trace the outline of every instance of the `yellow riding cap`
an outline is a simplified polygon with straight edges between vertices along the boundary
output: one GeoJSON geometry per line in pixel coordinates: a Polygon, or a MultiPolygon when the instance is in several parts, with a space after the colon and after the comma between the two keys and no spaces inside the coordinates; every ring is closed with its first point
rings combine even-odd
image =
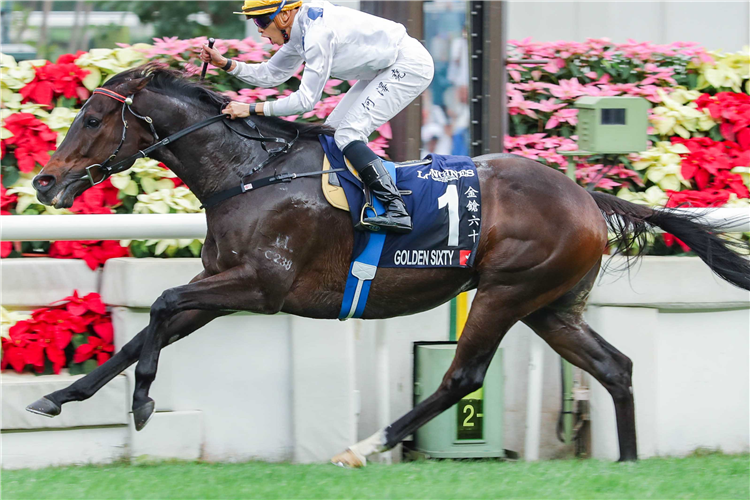
{"type": "Polygon", "coordinates": [[[301,6],[302,4],[302,0],[297,0],[293,1],[287,0],[245,0],[241,12],[234,12],[234,14],[242,14],[250,16],[258,16],[268,14],[274,14],[280,11],[285,11],[292,10],[301,6]]]}

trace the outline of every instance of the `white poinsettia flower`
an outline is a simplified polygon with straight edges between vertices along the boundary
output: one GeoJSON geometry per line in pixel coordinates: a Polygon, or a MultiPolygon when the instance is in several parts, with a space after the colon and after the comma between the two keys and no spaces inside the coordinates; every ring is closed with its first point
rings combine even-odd
{"type": "MultiPolygon", "coordinates": [[[[688,69],[698,69],[698,82],[697,91],[712,86],[718,90],[731,89],[735,92],[742,92],[742,82],[750,77],[750,47],[746,46],[741,50],[734,53],[722,53],[718,51],[709,51],[714,61],[699,61],[698,63],[692,62],[688,65],[688,69]]],[[[745,82],[746,90],[750,94],[750,84],[746,83],[745,82]]]]}
{"type": "Polygon", "coordinates": [[[662,89],[656,90],[662,101],[660,106],[653,108],[650,121],[659,135],[667,136],[672,135],[678,135],[684,138],[690,138],[692,132],[705,132],[717,125],[710,115],[708,109],[701,110],[697,109],[697,105],[694,101],[701,96],[700,92],[687,90],[683,88],[679,88],[667,95],[662,89]]]}
{"type": "Polygon", "coordinates": [[[8,69],[17,67],[17,63],[14,57],[4,53],[0,53],[0,69],[8,69]]]}
{"type": "Polygon", "coordinates": [[[13,311],[9,311],[0,305],[0,337],[9,338],[9,329],[17,323],[17,322],[31,318],[31,315],[13,311]]]}
{"type": "Polygon", "coordinates": [[[750,208],[750,198],[739,198],[736,193],[731,193],[728,202],[722,207],[731,208],[750,208]]]}
{"type": "Polygon", "coordinates": [[[139,193],[139,188],[137,182],[133,178],[131,172],[127,171],[114,174],[110,177],[112,185],[120,191],[124,196],[137,196],[139,193]]]}
{"type": "Polygon", "coordinates": [[[82,79],[82,83],[84,87],[91,91],[95,90],[101,83],[103,78],[102,73],[98,67],[92,66],[82,66],[82,68],[88,71],[87,75],[82,79]]]}
{"type": "Polygon", "coordinates": [[[617,193],[617,197],[633,203],[655,207],[661,207],[665,206],[669,198],[659,186],[652,186],[643,192],[632,192],[627,188],[623,188],[617,193]]]}
{"type": "Polygon", "coordinates": [[[750,189],[750,166],[738,166],[731,169],[731,172],[738,174],[742,177],[743,183],[750,189]]]}
{"type": "Polygon", "coordinates": [[[150,158],[139,158],[128,171],[115,174],[111,177],[112,183],[123,195],[130,196],[137,196],[142,188],[145,193],[149,194],[162,189],[174,189],[174,182],[168,179],[173,179],[177,177],[172,171],[161,166],[160,162],[150,158]]]}
{"type": "Polygon", "coordinates": [[[43,120],[49,116],[49,113],[44,105],[32,102],[22,103],[22,97],[19,93],[14,93],[8,96],[8,99],[3,101],[4,110],[8,110],[12,113],[4,116],[6,117],[13,113],[29,113],[34,115],[43,120]]]}
{"type": "Polygon", "coordinates": [[[150,247],[155,245],[154,252],[157,256],[169,251],[174,251],[191,246],[195,243],[198,245],[202,244],[203,240],[197,239],[164,239],[162,240],[153,239],[145,241],[146,246],[150,247]]]}
{"type": "Polygon", "coordinates": [[[200,202],[190,190],[183,186],[169,189],[159,189],[150,193],[139,194],[137,197],[138,201],[134,207],[134,213],[158,213],[163,214],[172,212],[181,213],[194,213],[201,212],[200,206],[200,202]]]}
{"type": "Polygon", "coordinates": [[[176,174],[170,170],[161,166],[160,162],[157,161],[150,158],[139,158],[133,165],[130,170],[135,173],[136,173],[139,178],[148,177],[157,179],[162,178],[177,178],[176,174]]]}
{"type": "Polygon", "coordinates": [[[49,206],[45,206],[37,199],[36,192],[32,185],[32,180],[38,171],[35,172],[21,173],[18,180],[6,191],[8,195],[16,194],[18,198],[15,209],[17,214],[22,214],[28,208],[33,205],[35,209],[42,210],[44,214],[55,215],[72,213],[67,209],[59,209],[49,206]]]}
{"type": "Polygon", "coordinates": [[[154,193],[146,194],[139,194],[137,197],[138,200],[134,206],[133,213],[153,213],[164,214],[169,213],[169,206],[162,198],[158,191],[154,193]]]}
{"type": "Polygon", "coordinates": [[[61,144],[77,115],[80,110],[69,108],[63,106],[59,106],[52,109],[48,116],[41,119],[49,128],[58,133],[57,142],[58,147],[61,144]]]}
{"type": "Polygon", "coordinates": [[[174,184],[171,180],[162,178],[163,179],[156,179],[152,177],[140,177],[141,185],[145,193],[149,194],[157,191],[164,190],[169,190],[174,188],[174,184]]]}
{"type": "Polygon", "coordinates": [[[6,54],[0,54],[0,87],[13,90],[19,90],[34,79],[35,75],[34,67],[46,64],[46,60],[23,61],[17,64],[13,57],[6,54]]]}
{"type": "Polygon", "coordinates": [[[681,186],[690,187],[690,182],[682,177],[681,158],[680,154],[686,154],[690,151],[682,144],[673,144],[669,142],[663,141],[657,143],[647,151],[636,154],[640,158],[632,163],[634,169],[641,171],[645,169],[644,179],[649,180],[660,187],[661,189],[680,190],[681,186]]]}
{"type": "Polygon", "coordinates": [[[89,75],[83,80],[84,85],[91,91],[102,83],[101,82],[116,74],[144,63],[146,60],[145,54],[141,51],[137,50],[138,47],[150,47],[145,44],[137,44],[131,47],[111,49],[104,49],[96,48],[91,50],[87,53],[80,56],[75,62],[77,66],[90,71],[89,75]]]}

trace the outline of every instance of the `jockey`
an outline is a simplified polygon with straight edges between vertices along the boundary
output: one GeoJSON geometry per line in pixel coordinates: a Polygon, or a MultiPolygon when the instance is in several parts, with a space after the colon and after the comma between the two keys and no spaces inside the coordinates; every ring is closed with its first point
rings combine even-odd
{"type": "Polygon", "coordinates": [[[250,64],[225,58],[215,49],[203,46],[200,58],[252,85],[264,87],[276,86],[288,80],[304,62],[305,66],[299,90],[284,98],[252,105],[233,101],[222,111],[234,118],[252,115],[279,116],[296,115],[311,111],[320,99],[327,80],[332,77],[347,80],[357,80],[327,119],[326,124],[336,129],[334,137],[336,143],[374,195],[387,208],[384,215],[366,218],[364,222],[396,232],[409,232],[412,228],[412,222],[397,188],[380,159],[367,145],[369,135],[401,111],[427,88],[434,74],[433,59],[420,42],[408,35],[403,25],[355,10],[334,5],[326,1],[315,1],[303,5],[301,0],[245,0],[241,14],[254,21],[261,35],[281,47],[268,61],[258,64],[250,64]]]}

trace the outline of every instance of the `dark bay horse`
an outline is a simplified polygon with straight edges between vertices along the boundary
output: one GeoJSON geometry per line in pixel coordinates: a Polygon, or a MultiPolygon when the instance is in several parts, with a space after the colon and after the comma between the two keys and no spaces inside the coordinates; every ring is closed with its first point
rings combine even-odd
{"type": "MultiPolygon", "coordinates": [[[[351,466],[364,465],[364,456],[392,448],[405,437],[482,385],[486,370],[507,330],[519,320],[528,325],[564,358],[594,376],[610,392],[615,404],[621,461],[637,459],[633,396],[631,384],[632,362],[589,327],[581,316],[607,246],[608,218],[621,240],[629,241],[656,225],[684,240],[721,277],[739,287],[750,290],[750,265],[709,227],[684,214],[639,206],[602,193],[589,193],[556,170],[508,153],[475,157],[483,199],[481,235],[474,268],[428,269],[379,269],[363,317],[367,319],[388,318],[429,310],[468,290],[478,289],[453,362],[436,392],[391,425],[335,458],[335,462],[351,466]]],[[[308,177],[238,195],[206,210],[208,230],[201,257],[205,269],[188,284],[167,290],[152,304],[149,325],[104,364],[67,388],[51,393],[28,407],[29,411],[55,417],[66,402],[86,400],[110,380],[137,360],[133,408],[136,429],[142,429],[155,409],[148,390],[155,377],[160,350],[220,316],[239,310],[267,314],[282,312],[314,318],[336,319],[340,310],[353,246],[353,230],[349,214],[330,206],[322,195],[319,177],[308,177]]],[[[128,169],[137,153],[155,143],[155,133],[164,138],[219,113],[228,99],[170,71],[146,65],[115,76],[104,85],[117,96],[132,96],[132,107],[105,92],[94,94],[84,105],[61,145],[34,182],[40,202],[60,208],[71,206],[75,197],[92,185],[85,169],[114,155],[128,169]]],[[[148,154],[173,170],[202,202],[224,189],[236,187],[241,177],[269,157],[261,144],[240,136],[219,120],[148,154]]],[[[259,134],[297,140],[289,152],[276,158],[251,180],[272,173],[311,172],[321,168],[323,152],[316,135],[334,132],[323,126],[291,123],[275,118],[253,117],[259,134]]]]}

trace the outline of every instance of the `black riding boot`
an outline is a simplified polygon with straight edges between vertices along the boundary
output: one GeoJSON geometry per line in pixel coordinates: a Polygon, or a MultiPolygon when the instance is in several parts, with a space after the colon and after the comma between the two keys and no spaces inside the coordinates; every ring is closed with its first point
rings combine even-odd
{"type": "Polygon", "coordinates": [[[360,176],[362,180],[372,193],[385,207],[386,213],[378,216],[365,218],[363,222],[370,225],[380,227],[398,233],[406,233],[412,231],[412,223],[411,218],[407,212],[405,205],[395,184],[379,157],[362,141],[353,141],[343,149],[344,155],[351,163],[360,176]]]}
{"type": "Polygon", "coordinates": [[[374,225],[398,233],[409,233],[412,229],[412,221],[407,211],[403,200],[393,180],[379,157],[378,159],[372,161],[361,169],[354,165],[363,181],[371,191],[374,196],[382,203],[386,211],[383,215],[364,218],[363,223],[374,225]]]}

